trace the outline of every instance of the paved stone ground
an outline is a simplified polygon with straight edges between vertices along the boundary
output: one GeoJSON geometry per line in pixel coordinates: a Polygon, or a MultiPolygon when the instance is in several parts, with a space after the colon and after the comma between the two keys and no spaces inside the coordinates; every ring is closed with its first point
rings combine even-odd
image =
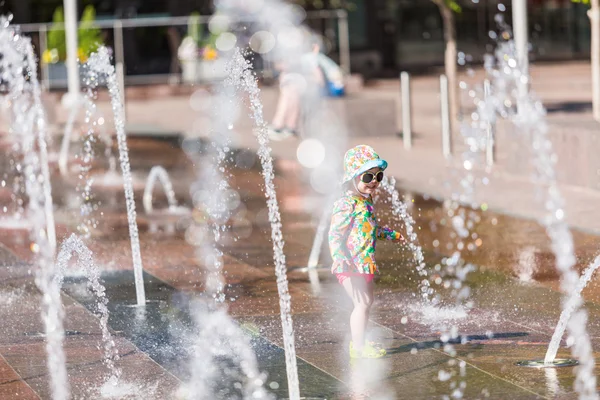
{"type": "MultiPolygon", "coordinates": [[[[499,146],[499,164],[492,171],[489,185],[479,188],[477,198],[490,204],[475,231],[481,241],[477,251],[464,255],[480,267],[467,280],[475,307],[469,312],[453,306],[438,310],[416,300],[417,281],[408,251],[384,242],[377,251],[382,273],[377,282],[377,298],[369,335],[383,343],[391,355],[374,363],[352,364],[347,357],[349,303],[338,284],[325,269],[310,275],[298,268],[306,265],[324,198],[311,189],[311,173],[296,163],[297,139],[272,143],[277,162],[276,184],[281,206],[302,395],[315,397],[350,399],[358,381],[376,398],[425,399],[451,393],[454,386],[466,381],[465,398],[519,399],[548,398],[574,399],[572,368],[541,371],[516,367],[515,361],[542,358],[561,310],[557,276],[545,231],[531,219],[542,217],[530,180],[511,169],[509,146],[499,146]],[[444,352],[438,339],[442,328],[454,324],[464,340],[454,344],[457,354],[453,357],[444,352]],[[450,380],[440,380],[440,371],[449,372],[450,380]],[[460,376],[461,363],[467,375],[460,376]]],[[[187,305],[204,290],[206,271],[185,234],[185,222],[162,224],[142,212],[140,202],[145,178],[152,165],[164,165],[170,172],[179,201],[190,206],[189,186],[196,179],[191,165],[174,141],[130,137],[142,249],[150,304],[144,313],[135,313],[131,271],[130,250],[121,189],[105,186],[96,192],[103,205],[101,225],[87,241],[103,271],[112,315],[110,325],[122,358],[117,362],[124,372],[115,398],[172,398],[189,376],[186,334],[197,332],[191,322],[195,311],[187,305]]],[[[436,78],[415,78],[414,90],[422,100],[415,100],[415,146],[410,152],[402,149],[402,140],[396,137],[395,101],[397,82],[382,82],[344,100],[327,103],[328,120],[322,125],[334,132],[336,118],[342,120],[345,134],[326,136],[325,145],[369,143],[390,161],[390,172],[408,192],[403,192],[416,219],[429,268],[433,268],[449,251],[445,246],[453,241],[443,205],[434,198],[449,196],[457,165],[442,158],[437,139],[436,78]]],[[[278,398],[285,398],[286,390],[279,310],[270,235],[257,160],[250,169],[232,167],[231,181],[242,199],[237,222],[222,242],[229,314],[254,336],[252,342],[261,370],[268,373],[267,383],[278,398]]],[[[34,286],[27,232],[0,228],[0,320],[0,398],[50,398],[39,312],[40,296],[34,286]]],[[[64,286],[63,297],[67,317],[65,346],[73,398],[99,398],[105,369],[101,362],[98,322],[82,279],[75,270],[64,286]]],[[[129,126],[144,133],[183,132],[187,138],[201,136],[210,119],[202,100],[190,104],[189,96],[132,100],[128,105],[129,126]]],[[[599,245],[594,206],[599,195],[587,186],[562,184],[569,224],[579,229],[573,231],[579,271],[595,257],[599,245]]],[[[549,104],[585,102],[586,65],[573,64],[568,72],[549,65],[534,71],[534,76],[564,91],[561,97],[544,85],[539,91],[549,104]]],[[[79,220],[74,193],[76,174],[63,178],[54,172],[53,179],[59,239],[74,231],[79,220]]],[[[588,328],[595,349],[600,343],[600,287],[594,279],[583,293],[590,316],[588,328]]],[[[256,149],[249,119],[242,119],[235,129],[234,149],[256,149]]],[[[584,111],[579,122],[569,115],[550,117],[574,130],[595,128],[584,111]]],[[[267,116],[271,113],[277,95],[274,89],[262,91],[267,116]]],[[[386,205],[382,205],[381,220],[396,225],[386,205]]],[[[66,115],[56,114],[55,125],[60,126],[66,115]]],[[[157,207],[165,206],[165,198],[159,195],[157,207]]],[[[570,355],[564,344],[558,356],[570,355]]],[[[436,285],[436,290],[446,299],[447,293],[436,285]]],[[[326,179],[331,171],[318,170],[326,179]]],[[[340,154],[326,153],[333,160],[340,154]]],[[[107,166],[100,161],[98,172],[107,166]]],[[[4,190],[0,200],[8,200],[4,190]]]]}
{"type": "MultiPolygon", "coordinates": [[[[315,129],[308,129],[305,134],[329,142],[327,158],[338,159],[346,148],[359,143],[371,144],[390,161],[389,172],[403,183],[404,187],[441,198],[448,196],[451,191],[447,186],[462,167],[461,152],[464,146],[458,133],[454,133],[454,156],[450,161],[442,158],[439,109],[438,79],[434,76],[418,76],[412,80],[414,147],[409,151],[404,150],[402,141],[397,135],[401,127],[400,106],[398,102],[399,84],[397,80],[376,81],[358,92],[352,93],[345,99],[330,100],[324,105],[329,111],[329,119],[315,129]]],[[[551,138],[557,157],[557,178],[561,184],[560,189],[566,201],[566,218],[571,226],[594,232],[600,232],[595,216],[600,184],[600,162],[597,155],[600,151],[600,142],[597,138],[599,124],[591,119],[590,67],[587,63],[576,62],[571,63],[532,65],[532,87],[547,107],[551,138]]],[[[188,137],[205,136],[211,124],[210,97],[204,89],[187,88],[183,95],[166,95],[168,88],[158,88],[152,91],[147,88],[131,88],[127,105],[129,132],[182,133],[188,137]]],[[[489,170],[490,184],[478,188],[475,200],[507,213],[537,219],[543,217],[543,210],[538,204],[530,184],[528,163],[532,156],[510,127],[504,125],[497,128],[497,163],[489,170]]],[[[240,119],[236,127],[234,145],[255,150],[258,145],[251,132],[253,124],[242,109],[240,119]]],[[[273,155],[282,159],[295,160],[298,140],[290,139],[283,143],[272,142],[273,155]]],[[[263,87],[261,97],[267,122],[273,114],[277,96],[276,87],[263,87]]],[[[56,127],[64,126],[67,116],[56,100],[58,95],[54,94],[47,99],[56,127]]],[[[110,105],[102,94],[97,106],[105,112],[106,118],[110,120],[110,105]]],[[[470,84],[482,81],[482,72],[478,70],[473,77],[462,76],[470,84]]]]}
{"type": "MultiPolygon", "coordinates": [[[[520,399],[548,398],[573,399],[573,368],[544,371],[514,366],[517,360],[542,358],[559,315],[560,295],[557,291],[557,276],[544,230],[535,223],[488,211],[480,214],[481,221],[475,231],[483,242],[476,252],[464,255],[481,267],[467,279],[475,307],[469,312],[451,305],[438,310],[416,299],[417,281],[408,250],[382,242],[377,254],[382,273],[377,283],[377,299],[370,327],[370,336],[383,343],[391,355],[375,362],[351,364],[347,354],[349,301],[326,268],[310,275],[298,268],[307,264],[323,199],[312,190],[303,170],[283,159],[276,164],[275,182],[282,212],[283,229],[302,395],[309,397],[337,399],[357,398],[353,393],[367,389],[373,399],[427,399],[451,393],[455,384],[466,383],[465,398],[520,399]],[[440,330],[454,324],[463,339],[453,345],[458,353],[453,357],[444,352],[439,341],[440,330]],[[450,380],[438,379],[449,372],[450,380]],[[461,363],[467,375],[460,376],[461,363]]],[[[138,215],[149,305],[143,312],[136,311],[127,227],[120,188],[97,188],[97,199],[102,201],[100,225],[87,242],[103,272],[111,314],[109,323],[122,358],[116,363],[124,372],[112,398],[175,399],[178,388],[189,379],[189,336],[196,332],[190,301],[203,292],[208,271],[195,256],[196,248],[189,243],[185,221],[176,221],[172,231],[141,210],[142,185],[137,184],[138,215]]],[[[279,399],[286,396],[282,335],[269,225],[267,221],[259,167],[256,161],[247,169],[229,165],[230,180],[242,199],[235,220],[219,245],[224,254],[227,301],[230,315],[255,338],[251,341],[261,370],[268,374],[267,383],[279,399]]],[[[26,231],[1,228],[0,327],[1,390],[14,398],[49,398],[38,294],[33,282],[26,231]]],[[[100,332],[92,301],[79,272],[73,270],[66,281],[62,296],[67,317],[65,325],[69,378],[74,398],[111,398],[102,384],[106,371],[99,346],[100,332]]],[[[168,165],[178,200],[189,207],[189,186],[196,179],[190,162],[171,142],[132,137],[129,141],[135,182],[142,181],[153,164],[168,165]]],[[[412,210],[430,269],[446,254],[445,245],[453,240],[441,203],[412,193],[412,210]]],[[[75,174],[63,178],[53,173],[59,239],[76,230],[78,209],[70,197],[78,180],[75,174]]],[[[600,288],[594,281],[584,294],[590,315],[589,332],[596,349],[600,341],[600,288]]],[[[592,235],[575,231],[576,254],[580,270],[594,255],[600,240],[592,235]]],[[[379,215],[382,222],[400,226],[390,215],[389,205],[382,203],[379,215]]],[[[166,199],[157,191],[156,209],[163,207],[166,199]]],[[[247,160],[251,153],[241,152],[233,160],[247,160]]],[[[568,357],[569,351],[563,347],[558,356],[568,357]]],[[[448,294],[439,286],[435,288],[446,299],[448,294]]],[[[320,262],[328,264],[326,253],[320,262]]]]}

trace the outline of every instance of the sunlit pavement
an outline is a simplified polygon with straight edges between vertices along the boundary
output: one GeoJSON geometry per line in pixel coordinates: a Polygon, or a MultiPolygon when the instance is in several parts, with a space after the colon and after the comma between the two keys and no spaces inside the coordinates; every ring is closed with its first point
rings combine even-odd
{"type": "MultiPolygon", "coordinates": [[[[470,310],[451,305],[439,310],[417,300],[417,277],[410,252],[392,243],[379,243],[378,259],[382,273],[378,278],[376,302],[370,325],[370,336],[388,348],[387,358],[351,364],[347,353],[350,303],[326,267],[329,262],[325,242],[319,268],[312,274],[304,273],[322,208],[330,205],[310,188],[305,170],[284,158],[276,163],[276,186],[281,209],[302,396],[347,399],[355,392],[369,393],[371,398],[424,399],[451,393],[464,384],[464,398],[524,399],[543,398],[576,398],[573,388],[573,368],[539,370],[515,366],[516,361],[543,358],[560,312],[560,297],[555,269],[545,232],[536,223],[488,211],[480,213],[481,221],[474,230],[481,240],[476,252],[464,255],[480,267],[467,278],[474,307],[470,310]],[[454,343],[456,357],[449,356],[440,344],[440,331],[451,324],[457,327],[461,340],[454,343]]],[[[102,204],[96,212],[101,225],[87,242],[103,272],[111,314],[109,322],[122,358],[117,363],[124,372],[117,392],[100,387],[106,370],[102,364],[101,331],[82,277],[75,270],[65,283],[63,294],[69,379],[74,398],[96,398],[113,393],[114,398],[174,398],[178,388],[189,376],[185,346],[193,310],[188,307],[189,299],[203,292],[206,273],[195,257],[195,247],[186,240],[184,220],[171,227],[152,221],[143,211],[141,200],[145,177],[154,163],[168,168],[179,202],[190,207],[189,185],[196,180],[191,163],[174,142],[138,138],[130,140],[143,260],[149,302],[144,311],[135,306],[130,250],[122,189],[106,187],[95,192],[102,204]]],[[[244,224],[235,224],[220,243],[225,262],[226,296],[229,312],[251,338],[261,369],[269,375],[264,385],[281,399],[288,396],[273,254],[259,164],[255,163],[244,162],[245,169],[228,163],[231,186],[241,194],[244,224]]],[[[0,398],[50,398],[38,294],[32,278],[27,233],[21,230],[1,229],[0,284],[0,398]]],[[[430,270],[448,251],[445,246],[452,240],[444,208],[436,200],[412,194],[411,208],[430,270]]],[[[63,239],[79,225],[78,209],[69,199],[77,182],[76,174],[63,178],[54,173],[53,182],[59,238],[63,239]]],[[[593,280],[583,294],[590,317],[588,327],[595,348],[600,344],[600,287],[593,280]]],[[[600,238],[577,231],[574,235],[579,270],[597,254],[600,238]]],[[[382,196],[377,214],[381,220],[402,230],[382,196]]],[[[166,207],[166,199],[157,188],[155,208],[166,207]]],[[[558,357],[569,357],[564,340],[558,357]]],[[[447,299],[447,293],[438,285],[432,286],[447,299]]]]}
{"type": "MultiPolygon", "coordinates": [[[[301,129],[304,138],[315,137],[325,141],[336,140],[334,150],[327,153],[327,158],[340,157],[345,149],[360,143],[372,145],[389,162],[389,173],[399,179],[404,188],[446,199],[452,191],[447,182],[456,183],[456,177],[462,169],[462,153],[465,147],[461,136],[456,128],[453,133],[453,155],[451,160],[444,159],[441,148],[441,126],[438,76],[432,75],[412,76],[413,148],[407,151],[399,134],[402,124],[398,80],[372,81],[362,89],[353,91],[344,99],[328,99],[324,107],[334,119],[325,123],[317,123],[317,129],[301,129]]],[[[600,220],[600,210],[596,205],[600,198],[600,159],[596,156],[600,150],[600,143],[597,139],[598,123],[591,118],[591,78],[589,62],[572,62],[567,65],[547,63],[531,65],[532,87],[548,110],[549,133],[557,156],[557,178],[565,201],[565,219],[572,227],[600,234],[600,229],[595,221],[600,220]]],[[[127,107],[128,134],[182,135],[189,138],[206,135],[213,119],[210,98],[205,87],[128,87],[127,107]]],[[[531,145],[522,141],[523,135],[506,123],[499,123],[496,132],[496,162],[489,172],[487,185],[479,184],[475,194],[477,202],[487,204],[491,209],[519,217],[540,219],[544,213],[535,197],[536,192],[530,183],[531,145]]],[[[253,124],[246,111],[241,107],[238,120],[232,132],[235,147],[255,150],[259,146],[252,132],[253,124]]],[[[47,94],[46,106],[56,129],[58,142],[68,114],[60,105],[60,93],[47,94]]],[[[296,151],[301,139],[291,138],[284,141],[271,143],[274,155],[283,160],[297,160],[296,151]]],[[[262,87],[260,96],[266,121],[269,122],[274,113],[278,92],[276,85],[262,87]]],[[[97,103],[107,123],[111,127],[110,104],[105,93],[101,93],[97,103]]],[[[477,68],[471,77],[463,70],[460,77],[471,85],[482,84],[483,72],[477,68]]],[[[462,94],[463,113],[468,113],[472,101],[467,91],[462,94]]],[[[484,159],[474,168],[481,177],[485,176],[484,159]]]]}

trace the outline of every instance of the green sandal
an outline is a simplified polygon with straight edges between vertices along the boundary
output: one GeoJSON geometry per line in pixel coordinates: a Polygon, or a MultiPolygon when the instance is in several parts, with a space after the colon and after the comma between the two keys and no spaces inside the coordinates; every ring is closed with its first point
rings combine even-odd
{"type": "Polygon", "coordinates": [[[375,359],[384,357],[387,353],[385,349],[379,347],[380,345],[376,343],[372,342],[367,342],[363,348],[361,353],[355,349],[352,340],[350,343],[349,350],[350,358],[353,359],[365,358],[370,359],[375,359]]]}
{"type": "Polygon", "coordinates": [[[373,347],[377,349],[384,349],[384,348],[383,344],[378,342],[372,341],[367,341],[367,344],[372,346],[373,347]]]}

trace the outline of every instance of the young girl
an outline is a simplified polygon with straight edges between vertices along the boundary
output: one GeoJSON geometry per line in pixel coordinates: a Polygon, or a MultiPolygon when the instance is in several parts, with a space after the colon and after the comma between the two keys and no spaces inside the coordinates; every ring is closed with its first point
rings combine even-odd
{"type": "Polygon", "coordinates": [[[374,212],[374,207],[371,195],[375,192],[383,178],[387,163],[370,146],[360,145],[348,150],[344,158],[344,175],[343,182],[345,193],[334,205],[329,236],[329,245],[333,261],[332,270],[355,305],[350,318],[351,337],[350,358],[379,358],[386,355],[386,351],[371,342],[365,344],[365,332],[371,306],[373,302],[374,275],[378,270],[375,260],[376,239],[384,239],[398,241],[402,240],[400,233],[388,228],[378,226],[374,212]]]}

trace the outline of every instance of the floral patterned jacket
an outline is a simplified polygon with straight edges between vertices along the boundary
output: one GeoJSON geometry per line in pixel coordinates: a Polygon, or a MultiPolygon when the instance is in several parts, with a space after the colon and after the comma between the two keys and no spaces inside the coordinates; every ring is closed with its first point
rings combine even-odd
{"type": "Polygon", "coordinates": [[[348,191],[344,196],[337,201],[334,205],[329,236],[329,245],[333,263],[331,272],[335,274],[340,273],[357,273],[372,274],[378,271],[375,258],[376,239],[402,240],[401,234],[389,228],[378,226],[374,212],[374,206],[371,198],[366,198],[348,191]]]}

